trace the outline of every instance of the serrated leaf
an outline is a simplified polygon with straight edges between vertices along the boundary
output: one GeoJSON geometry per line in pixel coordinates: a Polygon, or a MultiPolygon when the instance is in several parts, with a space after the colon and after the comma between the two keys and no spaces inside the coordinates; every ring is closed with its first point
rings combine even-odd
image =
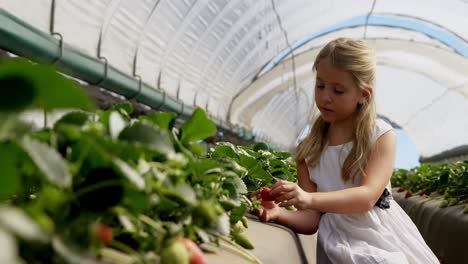
{"type": "Polygon", "coordinates": [[[182,144],[186,144],[193,141],[203,140],[215,134],[217,130],[216,126],[213,121],[212,121],[207,117],[205,112],[201,108],[197,108],[193,113],[190,119],[181,127],[180,132],[180,140],[182,144]]]}
{"type": "Polygon", "coordinates": [[[228,182],[234,185],[237,192],[238,193],[240,194],[244,194],[248,192],[247,189],[246,185],[245,185],[244,181],[237,176],[235,177],[230,177],[226,179],[226,182],[228,182]]]}
{"type": "Polygon", "coordinates": [[[52,148],[47,145],[35,140],[25,137],[19,143],[34,162],[39,169],[51,183],[64,188],[70,186],[72,180],[72,176],[70,172],[69,168],[66,162],[55,149],[52,148]]]}
{"type": "Polygon", "coordinates": [[[261,179],[266,181],[269,182],[272,180],[273,180],[272,175],[265,171],[260,163],[259,163],[256,165],[248,169],[249,173],[250,176],[257,179],[261,179]]]}
{"type": "Polygon", "coordinates": [[[168,154],[174,152],[174,148],[171,140],[169,135],[167,131],[157,127],[147,124],[143,122],[136,122],[131,125],[125,128],[120,134],[118,138],[121,140],[132,142],[136,142],[142,144],[147,147],[153,150],[162,154],[168,154]]]}
{"type": "Polygon", "coordinates": [[[149,122],[161,128],[165,129],[170,130],[173,128],[177,115],[176,113],[172,112],[157,112],[159,113],[154,113],[150,115],[146,116],[140,116],[139,120],[144,120],[149,122]]]}
{"type": "Polygon", "coordinates": [[[230,158],[236,160],[240,159],[239,158],[239,155],[237,154],[234,146],[230,143],[222,143],[217,145],[212,153],[212,156],[215,158],[230,158]]]}
{"type": "Polygon", "coordinates": [[[8,206],[2,206],[0,209],[0,226],[20,237],[26,240],[36,241],[47,242],[48,237],[41,229],[38,224],[26,214],[21,209],[8,206]]]}

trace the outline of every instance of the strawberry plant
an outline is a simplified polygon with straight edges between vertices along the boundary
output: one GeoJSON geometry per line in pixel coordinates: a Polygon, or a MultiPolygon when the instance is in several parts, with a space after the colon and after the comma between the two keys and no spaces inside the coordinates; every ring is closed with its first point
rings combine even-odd
{"type": "Polygon", "coordinates": [[[243,233],[233,232],[232,225],[246,223],[244,214],[255,206],[249,199],[249,190],[270,183],[277,178],[294,179],[295,169],[288,159],[291,154],[271,151],[263,143],[249,147],[236,147],[223,142],[209,153],[203,140],[216,133],[216,127],[201,109],[196,109],[191,118],[179,127],[174,127],[176,115],[172,113],[157,113],[131,120],[132,108],[127,102],[108,110],[92,112],[92,104],[74,83],[49,69],[20,60],[0,68],[0,81],[13,90],[18,86],[27,90],[23,93],[10,95],[13,99],[0,110],[0,166],[2,170],[0,189],[0,239],[5,246],[0,253],[0,262],[7,263],[23,260],[28,263],[48,263],[75,262],[83,257],[104,258],[118,263],[130,260],[143,263],[152,262],[159,256],[162,262],[172,263],[181,262],[203,263],[201,255],[185,239],[201,244],[212,243],[224,246],[219,241],[225,241],[234,252],[252,262],[259,261],[245,249],[254,247],[243,233]],[[50,128],[38,130],[17,118],[24,110],[36,108],[48,111],[64,108],[82,109],[66,113],[50,128]],[[224,155],[223,146],[233,150],[234,156],[228,159],[224,155]]]}
{"type": "Polygon", "coordinates": [[[468,162],[464,161],[460,161],[460,162],[448,163],[436,165],[423,164],[410,170],[399,169],[394,172],[392,178],[392,185],[399,186],[402,191],[407,190],[405,197],[410,197],[409,193],[417,193],[420,195],[430,195],[434,192],[436,192],[444,197],[439,207],[445,207],[468,202],[468,162]]]}

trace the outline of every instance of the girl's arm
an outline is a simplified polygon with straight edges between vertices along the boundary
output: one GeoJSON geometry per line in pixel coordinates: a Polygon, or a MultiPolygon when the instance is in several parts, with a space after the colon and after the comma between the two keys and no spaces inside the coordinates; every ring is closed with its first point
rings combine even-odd
{"type": "Polygon", "coordinates": [[[276,202],[281,202],[281,206],[297,205],[296,207],[312,209],[321,212],[339,213],[346,214],[366,212],[372,208],[380,197],[384,189],[392,176],[395,159],[396,147],[396,139],[393,131],[390,131],[379,137],[374,146],[374,150],[371,154],[370,158],[364,170],[366,174],[362,179],[361,186],[330,192],[320,192],[310,193],[304,192],[293,183],[282,182],[272,188],[272,195],[283,192],[286,193],[278,198],[276,202]]]}
{"type": "MultiPolygon", "coordinates": [[[[277,208],[280,210],[274,220],[277,223],[289,227],[297,233],[308,234],[313,234],[317,231],[320,218],[320,212],[311,209],[307,209],[294,211],[287,210],[282,208],[277,208]]],[[[308,192],[316,192],[316,184],[311,181],[309,177],[308,169],[306,164],[303,160],[297,164],[298,183],[301,188],[308,192]]]]}

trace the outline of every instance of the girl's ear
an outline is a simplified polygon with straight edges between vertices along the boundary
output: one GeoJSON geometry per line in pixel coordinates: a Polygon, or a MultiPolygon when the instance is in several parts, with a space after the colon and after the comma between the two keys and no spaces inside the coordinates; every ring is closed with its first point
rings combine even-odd
{"type": "Polygon", "coordinates": [[[370,97],[373,93],[373,88],[374,87],[370,86],[368,87],[362,91],[362,96],[359,101],[360,104],[363,104],[368,101],[370,97]]]}

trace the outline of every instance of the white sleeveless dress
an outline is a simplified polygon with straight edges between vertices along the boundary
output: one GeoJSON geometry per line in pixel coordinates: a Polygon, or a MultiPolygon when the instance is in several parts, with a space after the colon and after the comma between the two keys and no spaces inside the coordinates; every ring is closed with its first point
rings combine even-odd
{"type": "MultiPolygon", "coordinates": [[[[375,206],[369,211],[365,213],[349,214],[326,213],[321,216],[318,232],[317,259],[317,264],[335,263],[339,264],[346,263],[364,264],[369,263],[392,263],[396,264],[413,263],[429,264],[440,262],[425,242],[417,228],[402,208],[390,197],[390,208],[384,209],[375,206]]],[[[309,168],[310,179],[317,184],[317,192],[328,192],[358,186],[362,175],[357,175],[353,185],[352,181],[343,182],[341,175],[341,167],[352,146],[352,142],[335,146],[329,146],[324,151],[319,164],[313,168],[309,168]]],[[[376,141],[380,136],[392,129],[390,125],[379,118],[376,122],[376,127],[372,142],[376,141]]],[[[387,186],[391,194],[390,181],[387,186]]]]}

